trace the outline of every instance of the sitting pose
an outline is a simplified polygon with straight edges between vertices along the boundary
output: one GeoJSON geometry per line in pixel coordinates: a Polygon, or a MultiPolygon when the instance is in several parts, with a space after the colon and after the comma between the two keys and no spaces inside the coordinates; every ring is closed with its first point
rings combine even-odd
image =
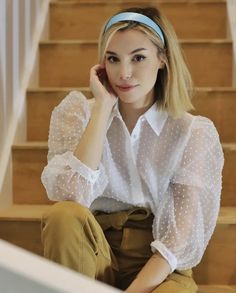
{"type": "Polygon", "coordinates": [[[212,122],[206,118],[188,113],[192,108],[191,97],[193,88],[190,74],[185,63],[174,31],[167,19],[154,7],[131,8],[116,14],[107,21],[102,29],[99,41],[99,63],[90,69],[90,89],[94,98],[90,103],[81,92],[71,91],[53,111],[50,124],[48,162],[42,173],[42,181],[46,189],[49,199],[59,202],[51,206],[42,218],[42,236],[45,257],[88,276],[129,292],[182,293],[197,293],[197,287],[192,277],[192,268],[200,262],[215,227],[220,205],[221,181],[223,162],[223,154],[218,134],[212,122]]]}

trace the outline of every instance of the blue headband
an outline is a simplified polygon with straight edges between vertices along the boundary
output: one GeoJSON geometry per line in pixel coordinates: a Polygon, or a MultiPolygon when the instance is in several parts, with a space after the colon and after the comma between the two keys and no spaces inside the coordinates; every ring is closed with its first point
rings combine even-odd
{"type": "Polygon", "coordinates": [[[151,28],[155,31],[162,41],[162,42],[165,46],[164,36],[162,31],[160,27],[152,20],[148,17],[142,14],[131,12],[123,12],[125,13],[120,13],[110,18],[106,25],[104,29],[104,33],[105,32],[114,24],[118,22],[127,21],[133,21],[141,23],[146,25],[151,28]]]}

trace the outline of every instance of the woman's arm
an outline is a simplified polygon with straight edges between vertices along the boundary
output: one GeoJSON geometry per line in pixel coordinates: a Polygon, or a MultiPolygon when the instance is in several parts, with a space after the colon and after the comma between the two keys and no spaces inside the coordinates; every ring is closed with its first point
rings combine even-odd
{"type": "Polygon", "coordinates": [[[104,74],[105,73],[104,69],[99,65],[95,65],[90,72],[90,88],[92,92],[95,99],[95,103],[92,111],[90,120],[86,128],[74,153],[77,158],[87,166],[95,171],[98,168],[101,158],[103,150],[104,142],[106,136],[107,128],[108,121],[113,107],[117,99],[113,93],[108,91],[105,87],[101,82],[98,76],[102,69],[104,74]]]}
{"type": "Polygon", "coordinates": [[[95,104],[92,110],[91,117],[86,129],[85,130],[75,151],[74,155],[83,163],[90,168],[94,170],[98,168],[101,158],[103,150],[104,142],[106,135],[107,125],[109,117],[112,109],[104,104],[99,104],[95,102],[95,104]]]}
{"type": "Polygon", "coordinates": [[[150,292],[160,284],[164,281],[169,274],[171,270],[170,266],[166,259],[162,257],[160,253],[156,252],[158,253],[153,254],[152,256],[145,265],[139,273],[135,279],[127,289],[126,292],[131,293],[148,293],[150,292]]]}
{"type": "Polygon", "coordinates": [[[221,146],[218,135],[213,125],[209,120],[200,118],[195,125],[189,140],[185,148],[180,164],[173,177],[166,193],[163,197],[164,201],[160,204],[160,208],[156,213],[154,228],[156,232],[155,239],[151,244],[154,255],[143,268],[136,279],[127,290],[127,292],[149,292],[165,280],[168,274],[172,272],[176,269],[183,270],[191,268],[197,265],[200,261],[215,227],[220,204],[221,178],[223,163],[223,155],[221,146]]]}
{"type": "Polygon", "coordinates": [[[65,99],[54,109],[50,120],[48,163],[44,169],[41,178],[43,184],[47,192],[49,199],[58,201],[63,200],[71,200],[79,202],[88,207],[95,198],[101,195],[107,184],[107,179],[104,167],[100,163],[101,156],[107,128],[107,123],[113,106],[118,98],[108,92],[99,80],[97,74],[97,70],[101,67],[98,65],[91,68],[90,87],[95,98],[95,103],[91,115],[89,105],[87,99],[80,93],[75,91],[69,93],[65,99]]]}

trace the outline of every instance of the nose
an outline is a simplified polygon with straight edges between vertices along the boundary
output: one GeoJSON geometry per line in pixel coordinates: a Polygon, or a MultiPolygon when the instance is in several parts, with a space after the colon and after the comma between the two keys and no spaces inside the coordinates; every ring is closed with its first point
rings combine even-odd
{"type": "Polygon", "coordinates": [[[121,64],[120,67],[120,73],[119,73],[121,81],[122,80],[129,80],[132,76],[132,66],[129,64],[121,64]]]}

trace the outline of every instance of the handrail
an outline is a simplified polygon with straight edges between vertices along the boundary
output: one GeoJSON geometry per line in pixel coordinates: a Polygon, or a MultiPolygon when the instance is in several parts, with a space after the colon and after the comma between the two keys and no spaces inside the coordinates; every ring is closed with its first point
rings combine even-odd
{"type": "Polygon", "coordinates": [[[11,173],[9,168],[11,155],[11,147],[15,140],[25,140],[25,135],[24,115],[25,113],[25,100],[26,90],[29,85],[30,80],[36,60],[38,44],[42,34],[47,14],[49,4],[49,0],[23,0],[19,1],[7,0],[1,0],[0,3],[0,209],[5,204],[10,201],[10,187],[4,188],[4,181],[11,182],[6,176],[10,176],[11,173]]]}

